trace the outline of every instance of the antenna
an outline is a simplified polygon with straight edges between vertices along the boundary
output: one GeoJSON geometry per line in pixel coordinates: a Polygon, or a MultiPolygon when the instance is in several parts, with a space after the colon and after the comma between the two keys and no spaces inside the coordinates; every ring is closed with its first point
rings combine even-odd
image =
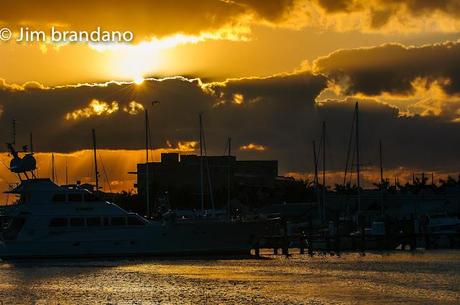
{"type": "Polygon", "coordinates": [[[94,163],[95,171],[95,180],[96,192],[100,191],[99,190],[99,179],[98,181],[99,176],[97,160],[97,151],[96,138],[96,134],[95,129],[92,129],[93,150],[94,163]]]}
{"type": "Polygon", "coordinates": [[[15,145],[16,141],[16,121],[14,118],[12,121],[12,140],[11,144],[14,145],[15,145]]]}
{"type": "Polygon", "coordinates": [[[30,138],[30,153],[32,154],[34,153],[33,140],[33,136],[31,132],[29,136],[30,138]]]}

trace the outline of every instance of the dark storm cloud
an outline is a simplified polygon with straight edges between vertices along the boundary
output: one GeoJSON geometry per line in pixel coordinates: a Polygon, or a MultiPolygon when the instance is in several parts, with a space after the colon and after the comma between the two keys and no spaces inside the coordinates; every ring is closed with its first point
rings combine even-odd
{"type": "Polygon", "coordinates": [[[275,158],[277,153],[282,154],[293,152],[300,143],[308,134],[308,126],[313,123],[310,116],[315,112],[314,98],[326,87],[326,79],[321,76],[314,76],[309,73],[304,73],[272,77],[261,79],[247,79],[233,80],[222,83],[215,83],[209,86],[218,103],[214,108],[213,114],[209,117],[210,125],[218,124],[222,128],[221,132],[229,136],[234,136],[240,144],[256,143],[268,147],[268,154],[275,158]]]}
{"type": "Polygon", "coordinates": [[[427,79],[427,86],[436,81],[450,94],[456,94],[460,93],[460,46],[459,42],[449,42],[441,44],[429,45],[419,47],[407,47],[396,44],[388,44],[375,47],[344,50],[336,51],[325,57],[320,58],[315,61],[315,71],[323,74],[342,85],[348,94],[362,93],[368,95],[378,95],[384,92],[409,95],[413,92],[412,82],[418,78],[427,79]]]}
{"type": "MultiPolygon", "coordinates": [[[[14,117],[17,121],[18,144],[27,144],[30,130],[34,133],[34,145],[37,150],[67,152],[91,147],[91,129],[96,127],[99,148],[120,149],[142,149],[144,144],[144,122],[143,113],[131,114],[122,110],[133,100],[149,108],[153,143],[155,147],[165,147],[168,140],[174,145],[179,141],[196,141],[198,137],[198,113],[203,112],[208,149],[210,153],[220,154],[224,152],[226,138],[232,136],[234,149],[251,144],[264,146],[266,151],[238,150],[238,158],[279,159],[281,172],[312,170],[311,140],[319,138],[322,120],[327,121],[328,137],[328,163],[330,169],[339,170],[343,169],[354,104],[351,100],[344,102],[329,101],[319,106],[313,100],[326,86],[327,80],[321,76],[313,76],[309,72],[281,75],[265,78],[234,79],[221,83],[202,84],[199,80],[176,78],[160,80],[147,80],[141,85],[110,83],[105,86],[84,86],[43,89],[34,86],[21,90],[3,85],[0,94],[1,115],[0,120],[2,142],[10,140],[11,121],[14,117]],[[82,116],[75,120],[66,118],[66,114],[87,108],[93,98],[108,103],[117,102],[118,110],[108,114],[82,116]],[[161,102],[152,106],[154,99],[161,102]]],[[[460,125],[448,122],[441,117],[401,117],[397,109],[370,100],[361,102],[362,165],[376,164],[378,139],[383,139],[385,155],[385,165],[389,167],[448,168],[451,172],[460,169],[457,153],[460,147],[460,125]]]]}
{"type": "Polygon", "coordinates": [[[17,120],[18,134],[23,136],[19,143],[26,142],[29,131],[33,131],[36,139],[36,148],[45,151],[71,151],[91,147],[90,129],[96,127],[101,147],[110,148],[142,149],[143,145],[143,112],[133,115],[123,110],[133,101],[142,104],[149,109],[152,126],[152,137],[155,145],[165,147],[167,142],[192,141],[198,139],[198,113],[204,112],[210,146],[222,146],[228,136],[235,137],[235,147],[253,142],[276,147],[276,143],[286,141],[282,135],[291,131],[304,120],[301,114],[310,112],[314,104],[314,99],[326,85],[326,78],[305,72],[293,75],[279,76],[263,79],[245,79],[209,84],[207,89],[199,80],[176,78],[157,80],[147,80],[141,85],[110,83],[105,86],[83,86],[48,89],[35,89],[15,90],[4,87],[0,92],[0,104],[3,110],[1,117],[1,126],[3,142],[8,141],[12,118],[17,120]],[[108,110],[99,109],[99,115],[90,109],[90,102],[95,98],[101,103],[107,103],[108,110]],[[240,105],[233,103],[233,94],[241,94],[245,101],[240,105]],[[75,120],[67,113],[77,113],[75,120]],[[159,100],[159,104],[151,104],[155,100],[159,100]],[[229,97],[226,103],[221,102],[229,97]]]}

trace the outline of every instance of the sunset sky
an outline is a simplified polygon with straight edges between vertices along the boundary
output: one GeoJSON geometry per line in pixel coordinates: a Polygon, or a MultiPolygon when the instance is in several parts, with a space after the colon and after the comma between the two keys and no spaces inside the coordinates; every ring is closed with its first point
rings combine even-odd
{"type": "MultiPolygon", "coordinates": [[[[128,175],[143,158],[143,110],[148,107],[151,115],[152,142],[157,155],[162,151],[195,152],[198,135],[198,113],[204,112],[208,148],[212,154],[223,154],[227,137],[233,137],[236,156],[240,159],[279,159],[280,174],[308,175],[313,169],[311,140],[319,140],[322,121],[326,121],[328,130],[328,164],[332,173],[344,170],[347,145],[355,101],[360,101],[363,168],[377,166],[379,139],[383,142],[385,167],[391,175],[407,175],[412,172],[431,171],[443,174],[460,172],[460,2],[456,0],[180,0],[162,1],[142,0],[120,1],[18,1],[3,2],[0,11],[0,28],[10,28],[14,38],[0,44],[0,142],[7,142],[11,137],[11,120],[17,120],[18,144],[27,144],[30,131],[34,133],[36,151],[57,153],[61,178],[66,159],[71,164],[72,179],[91,179],[91,157],[85,149],[91,148],[91,128],[96,128],[109,182],[115,190],[132,188],[135,177],[128,175]],[[135,40],[127,44],[26,42],[16,42],[21,27],[48,32],[53,26],[63,31],[91,31],[98,27],[108,31],[132,31],[135,40]]],[[[41,174],[49,177],[49,154],[42,155],[41,174]]],[[[14,178],[2,167],[0,178],[3,184],[13,182],[14,178]]],[[[2,162],[8,162],[5,155],[1,155],[2,162]]]]}

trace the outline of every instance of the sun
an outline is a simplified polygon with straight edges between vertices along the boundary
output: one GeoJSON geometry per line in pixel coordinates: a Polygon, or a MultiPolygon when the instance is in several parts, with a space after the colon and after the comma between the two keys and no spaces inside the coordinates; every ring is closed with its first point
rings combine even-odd
{"type": "Polygon", "coordinates": [[[133,80],[134,83],[138,85],[139,85],[143,83],[145,79],[141,76],[137,76],[139,77],[135,77],[133,80]]]}

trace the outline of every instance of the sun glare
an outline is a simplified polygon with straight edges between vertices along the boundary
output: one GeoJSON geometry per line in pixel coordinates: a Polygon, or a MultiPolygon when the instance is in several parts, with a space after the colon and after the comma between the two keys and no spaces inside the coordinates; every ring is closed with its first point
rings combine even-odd
{"type": "Polygon", "coordinates": [[[135,77],[133,81],[135,84],[139,85],[143,83],[144,82],[144,78],[140,76],[139,77],[135,77]]]}

